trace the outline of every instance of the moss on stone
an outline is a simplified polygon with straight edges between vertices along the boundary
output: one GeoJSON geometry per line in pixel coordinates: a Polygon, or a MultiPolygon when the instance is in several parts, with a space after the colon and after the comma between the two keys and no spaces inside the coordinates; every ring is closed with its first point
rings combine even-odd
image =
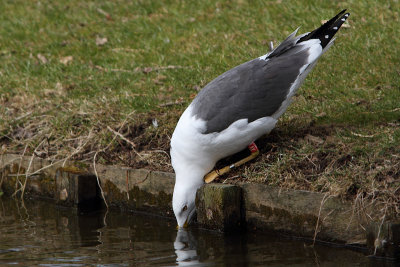
{"type": "Polygon", "coordinates": [[[120,191],[120,190],[115,184],[108,180],[106,180],[104,184],[103,186],[102,184],[103,193],[104,191],[107,202],[111,203],[118,206],[119,205],[126,205],[127,203],[127,194],[120,191]]]}
{"type": "Polygon", "coordinates": [[[198,222],[208,228],[210,228],[225,231],[235,230],[240,227],[242,219],[241,212],[241,190],[238,186],[219,184],[209,184],[203,186],[197,191],[196,198],[197,216],[198,222]]]}
{"type": "Polygon", "coordinates": [[[57,170],[64,172],[76,174],[82,174],[87,172],[83,169],[79,167],[72,165],[68,166],[66,166],[58,168],[57,170]]]}
{"type": "Polygon", "coordinates": [[[164,214],[169,215],[171,207],[172,195],[161,191],[157,194],[150,193],[140,189],[138,186],[134,186],[129,192],[129,206],[131,206],[135,209],[140,210],[147,211],[149,206],[155,210],[164,214]]]}

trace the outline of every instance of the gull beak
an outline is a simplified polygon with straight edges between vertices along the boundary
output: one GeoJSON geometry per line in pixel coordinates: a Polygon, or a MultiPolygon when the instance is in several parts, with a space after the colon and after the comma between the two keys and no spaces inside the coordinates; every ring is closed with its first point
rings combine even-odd
{"type": "Polygon", "coordinates": [[[186,220],[183,226],[184,227],[180,227],[178,224],[176,227],[177,231],[178,230],[182,228],[188,228],[188,221],[186,220]]]}

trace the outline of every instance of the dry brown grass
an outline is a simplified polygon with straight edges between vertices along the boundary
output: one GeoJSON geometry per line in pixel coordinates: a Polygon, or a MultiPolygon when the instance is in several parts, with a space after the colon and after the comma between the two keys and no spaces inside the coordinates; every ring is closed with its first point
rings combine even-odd
{"type": "Polygon", "coordinates": [[[369,200],[389,205],[388,209],[397,213],[399,205],[400,117],[399,68],[400,53],[399,2],[370,1],[346,2],[324,1],[257,1],[249,4],[240,0],[237,4],[221,1],[172,1],[165,3],[158,1],[70,1],[67,5],[60,1],[26,1],[22,4],[17,1],[4,1],[0,3],[2,26],[0,32],[0,153],[16,153],[49,159],[53,162],[70,159],[87,163],[119,164],[132,167],[172,171],[169,158],[169,140],[179,116],[198,90],[218,75],[235,66],[265,53],[271,40],[276,45],[298,26],[305,31],[311,30],[339,10],[346,8],[352,13],[348,27],[341,30],[334,47],[324,55],[303,86],[293,104],[272,133],[258,142],[262,155],[254,162],[221,179],[227,182],[239,180],[263,183],[287,188],[311,190],[352,199],[369,200]],[[157,120],[158,127],[153,126],[153,119],[157,120]]]}

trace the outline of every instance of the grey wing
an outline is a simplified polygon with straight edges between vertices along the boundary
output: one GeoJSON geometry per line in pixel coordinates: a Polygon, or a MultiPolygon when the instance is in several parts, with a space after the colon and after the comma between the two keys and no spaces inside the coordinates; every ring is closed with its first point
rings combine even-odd
{"type": "Polygon", "coordinates": [[[307,63],[308,53],[308,49],[297,49],[294,47],[289,52],[264,60],[258,58],[238,66],[226,72],[215,79],[203,88],[193,102],[193,115],[206,121],[206,129],[204,134],[215,132],[220,132],[229,127],[230,124],[240,119],[246,119],[251,122],[260,118],[273,115],[279,108],[288,95],[291,86],[295,81],[300,73],[300,69],[307,63]]]}

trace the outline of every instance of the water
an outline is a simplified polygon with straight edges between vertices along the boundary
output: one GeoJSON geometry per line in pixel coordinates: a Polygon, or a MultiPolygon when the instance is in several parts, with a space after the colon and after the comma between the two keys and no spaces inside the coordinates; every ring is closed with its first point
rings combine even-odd
{"type": "Polygon", "coordinates": [[[193,227],[188,231],[176,231],[174,220],[140,214],[127,214],[115,211],[104,212],[80,213],[75,209],[62,207],[36,200],[27,200],[23,203],[3,196],[0,200],[0,265],[35,266],[171,266],[181,265],[188,266],[326,266],[377,266],[385,263],[373,261],[362,253],[346,249],[320,245],[312,247],[309,243],[261,234],[232,234],[226,235],[193,227]]]}

